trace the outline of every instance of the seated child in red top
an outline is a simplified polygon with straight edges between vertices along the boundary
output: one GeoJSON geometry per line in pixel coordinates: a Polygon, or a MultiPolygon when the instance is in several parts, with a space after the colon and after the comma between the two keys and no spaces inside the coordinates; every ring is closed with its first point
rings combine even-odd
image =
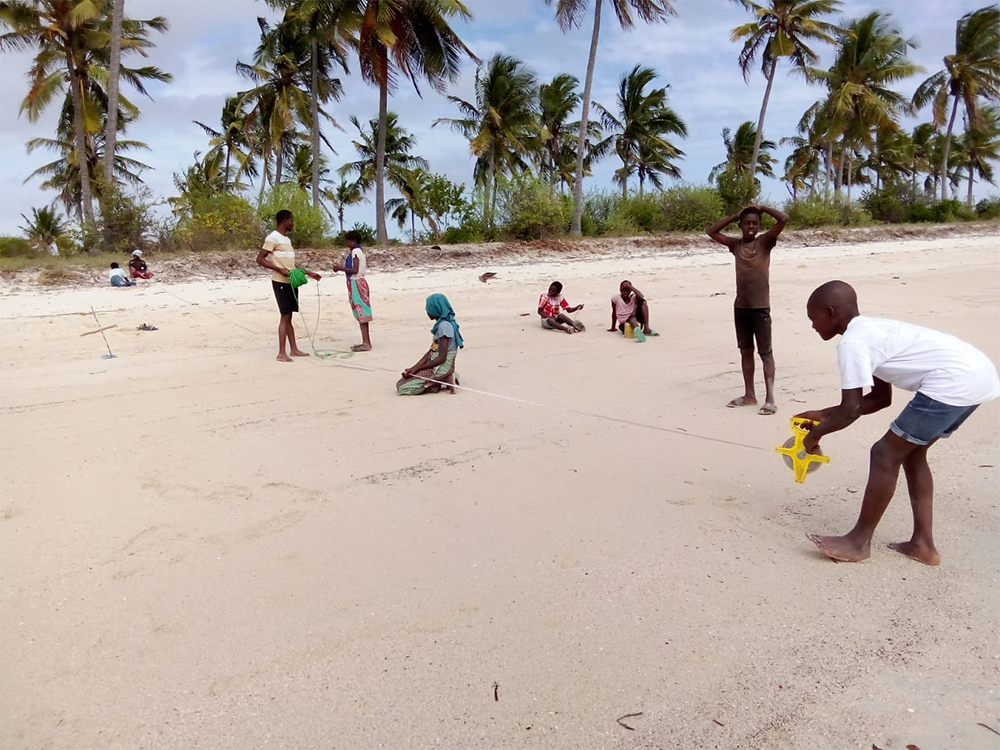
{"type": "Polygon", "coordinates": [[[538,306],[538,313],[541,319],[542,328],[550,330],[559,330],[569,334],[585,331],[585,327],[583,323],[570,317],[567,313],[573,313],[583,309],[583,303],[571,308],[561,294],[563,287],[560,281],[554,281],[546,293],[540,296],[538,306]]]}

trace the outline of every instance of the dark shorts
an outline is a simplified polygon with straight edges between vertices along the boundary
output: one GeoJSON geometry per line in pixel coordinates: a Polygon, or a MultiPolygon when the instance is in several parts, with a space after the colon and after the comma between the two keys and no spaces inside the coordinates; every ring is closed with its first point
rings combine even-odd
{"type": "Polygon", "coordinates": [[[279,310],[282,315],[291,314],[299,311],[297,296],[291,284],[277,282],[272,280],[272,285],[279,310]]]}
{"type": "MultiPolygon", "coordinates": [[[[639,324],[644,327],[647,325],[646,316],[646,303],[644,299],[636,305],[634,316],[639,324]]],[[[619,331],[624,332],[625,322],[617,324],[619,331]]]]}
{"type": "Polygon", "coordinates": [[[977,409],[977,405],[969,406],[953,406],[940,402],[917,391],[914,397],[890,426],[890,430],[896,435],[913,444],[923,446],[938,438],[948,438],[977,409]]]}
{"type": "Polygon", "coordinates": [[[739,349],[752,349],[756,338],[757,352],[762,355],[768,355],[772,353],[772,332],[770,308],[734,308],[734,317],[737,341],[739,349]]]}

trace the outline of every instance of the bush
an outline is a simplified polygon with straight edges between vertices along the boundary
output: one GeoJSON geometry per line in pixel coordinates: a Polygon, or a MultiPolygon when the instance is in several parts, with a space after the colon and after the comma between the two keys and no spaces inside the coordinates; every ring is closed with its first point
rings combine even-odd
{"type": "Polygon", "coordinates": [[[274,228],[276,212],[284,209],[291,210],[295,219],[295,226],[290,235],[293,245],[297,247],[314,247],[320,244],[329,231],[327,220],[322,208],[313,206],[310,194],[296,184],[287,182],[274,185],[258,209],[258,216],[265,227],[274,228]]]}
{"type": "Polygon", "coordinates": [[[920,205],[908,188],[890,185],[878,190],[871,189],[864,192],[859,201],[863,209],[873,220],[891,223],[898,223],[906,221],[912,221],[931,220],[927,219],[914,218],[914,206],[920,205]]]}
{"type": "Polygon", "coordinates": [[[760,190],[759,182],[754,180],[746,173],[738,173],[727,169],[717,176],[716,180],[719,195],[723,203],[725,216],[739,212],[743,207],[755,202],[760,190]]]}
{"type": "Polygon", "coordinates": [[[13,257],[35,257],[41,255],[33,243],[26,239],[21,237],[16,237],[4,236],[0,238],[0,257],[6,258],[13,257]]]}
{"type": "Polygon", "coordinates": [[[180,215],[174,234],[177,247],[189,250],[242,250],[258,247],[264,234],[263,227],[252,205],[241,196],[220,192],[206,194],[196,193],[185,196],[174,203],[180,215]]]}
{"type": "MultiPolygon", "coordinates": [[[[353,226],[331,238],[329,237],[321,239],[317,245],[338,247],[345,245],[345,237],[346,231],[356,231],[361,234],[361,245],[375,245],[377,240],[375,229],[364,223],[356,222],[353,226]]],[[[298,220],[296,215],[296,226],[298,220]]]]}
{"type": "Polygon", "coordinates": [[[623,199],[618,193],[606,191],[595,191],[586,195],[584,201],[584,209],[581,223],[584,235],[589,236],[598,236],[606,234],[608,230],[608,223],[616,214],[623,199]]]}
{"type": "Polygon", "coordinates": [[[784,210],[789,215],[789,224],[796,228],[807,228],[836,225],[847,226],[856,226],[869,223],[870,219],[869,215],[854,204],[845,201],[827,200],[817,195],[785,203],[784,210]]]}
{"type": "Polygon", "coordinates": [[[980,200],[975,207],[975,212],[978,218],[982,220],[996,220],[1000,219],[1000,196],[991,196],[986,199],[980,200]]]}
{"type": "Polygon", "coordinates": [[[102,199],[100,228],[97,243],[105,253],[126,253],[137,248],[145,248],[149,246],[158,223],[153,209],[162,203],[155,200],[151,192],[146,188],[139,189],[133,196],[114,186],[102,199]]]}
{"type": "Polygon", "coordinates": [[[637,196],[629,196],[620,203],[618,212],[626,225],[631,225],[637,228],[640,233],[653,233],[660,229],[662,223],[661,219],[662,215],[661,209],[657,199],[653,196],[646,194],[641,197],[637,196]]]}
{"type": "Polygon", "coordinates": [[[572,214],[572,198],[554,193],[546,182],[538,178],[528,177],[515,180],[505,192],[502,210],[506,218],[504,230],[511,235],[521,239],[543,239],[565,233],[568,229],[572,214]]]}
{"type": "Polygon", "coordinates": [[[713,188],[684,185],[670,188],[660,194],[659,201],[661,216],[658,229],[662,231],[701,231],[725,215],[725,207],[718,191],[713,188]]]}

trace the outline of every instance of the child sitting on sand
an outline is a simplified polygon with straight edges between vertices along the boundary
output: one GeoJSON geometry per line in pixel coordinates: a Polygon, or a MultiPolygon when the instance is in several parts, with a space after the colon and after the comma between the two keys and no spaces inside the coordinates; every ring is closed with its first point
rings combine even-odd
{"type": "Polygon", "coordinates": [[[111,286],[116,287],[128,287],[135,286],[135,282],[128,278],[117,262],[112,262],[110,265],[109,278],[111,286]]]}
{"type": "Polygon", "coordinates": [[[151,279],[154,274],[148,269],[148,265],[142,257],[142,251],[138,249],[134,249],[132,253],[132,257],[129,263],[129,268],[130,274],[133,279],[140,278],[146,280],[151,279]]]}
{"type": "Polygon", "coordinates": [[[648,303],[640,291],[633,286],[629,280],[623,280],[620,285],[620,292],[611,299],[611,326],[607,331],[612,332],[618,330],[624,333],[626,324],[632,328],[637,342],[645,342],[647,336],[658,336],[659,334],[650,328],[648,303]]]}
{"type": "Polygon", "coordinates": [[[583,309],[583,303],[572,308],[561,294],[563,287],[562,282],[554,281],[550,286],[547,293],[540,296],[538,306],[538,313],[541,319],[542,328],[550,330],[561,330],[568,334],[585,331],[585,327],[583,323],[570,317],[565,313],[573,313],[583,309]]]}
{"type": "Polygon", "coordinates": [[[439,392],[443,386],[454,395],[456,391],[453,385],[458,385],[455,363],[458,349],[464,347],[464,342],[455,318],[455,314],[446,296],[440,293],[431,295],[426,299],[425,310],[429,318],[435,321],[432,331],[433,342],[430,348],[417,363],[402,372],[402,376],[396,385],[398,395],[416,395],[439,392]]]}
{"type": "Polygon", "coordinates": [[[343,265],[335,264],[334,271],[342,271],[346,273],[349,301],[353,315],[359,324],[363,343],[351,346],[353,352],[371,351],[372,347],[370,336],[369,325],[373,318],[370,302],[370,291],[366,278],[367,266],[365,254],[360,245],[362,237],[359,231],[351,230],[344,235],[349,251],[343,265]]]}
{"type": "Polygon", "coordinates": [[[815,454],[824,435],[847,428],[862,415],[873,413],[892,405],[892,386],[917,393],[871,450],[869,475],[858,520],[852,530],[843,536],[807,535],[826,556],[845,563],[868,559],[873,534],[895,491],[900,467],[904,470],[913,513],[913,532],[910,540],[888,545],[891,549],[930,566],[941,562],[932,537],[933,478],[927,461],[927,451],[938,439],[950,437],[981,403],[1000,397],[1000,380],[993,362],[979,350],[954,336],[899,321],[861,316],[854,288],[842,281],[829,281],[815,290],[807,301],[807,313],[813,328],[824,341],[842,335],[838,348],[842,397],[839,405],[796,415],[816,422],[804,439],[805,450],[815,454]]]}

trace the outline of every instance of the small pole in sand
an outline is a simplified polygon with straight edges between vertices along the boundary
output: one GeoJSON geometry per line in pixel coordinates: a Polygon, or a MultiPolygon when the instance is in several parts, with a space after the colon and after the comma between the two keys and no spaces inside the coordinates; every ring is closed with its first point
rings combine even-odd
{"type": "Polygon", "coordinates": [[[100,332],[108,350],[108,355],[101,355],[103,359],[111,359],[116,357],[111,350],[110,346],[104,333],[104,329],[101,325],[95,310],[91,306],[91,311],[99,328],[99,332],[100,332]]]}

